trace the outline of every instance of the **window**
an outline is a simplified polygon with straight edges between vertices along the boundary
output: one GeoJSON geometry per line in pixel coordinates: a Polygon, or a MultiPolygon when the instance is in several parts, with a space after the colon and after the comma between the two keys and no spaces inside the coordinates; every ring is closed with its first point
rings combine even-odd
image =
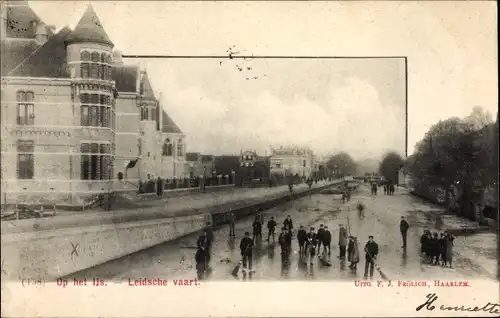
{"type": "Polygon", "coordinates": [[[85,93],[80,95],[81,111],[81,126],[104,127],[108,128],[112,127],[113,118],[115,114],[111,107],[113,107],[111,97],[110,95],[89,94],[85,93]]]}
{"type": "Polygon", "coordinates": [[[182,141],[183,140],[179,139],[177,145],[177,156],[183,156],[183,146],[182,141]]]}
{"type": "Polygon", "coordinates": [[[102,144],[94,143],[90,144],[86,143],[82,143],[80,148],[81,150],[81,180],[107,180],[111,178],[112,174],[112,162],[111,158],[110,153],[111,148],[109,144],[102,144]]]}
{"type": "Polygon", "coordinates": [[[112,78],[112,60],[110,54],[103,53],[83,51],[80,55],[81,65],[80,63],[81,77],[84,78],[91,78],[109,80],[112,78]]]}
{"type": "Polygon", "coordinates": [[[26,140],[20,140],[17,144],[17,150],[18,154],[17,163],[17,175],[18,179],[33,179],[34,175],[34,142],[26,140]]]}
{"type": "Polygon", "coordinates": [[[281,168],[281,162],[277,161],[275,163],[275,167],[277,168],[281,168]]]}
{"type": "Polygon", "coordinates": [[[34,110],[34,93],[30,91],[17,91],[17,125],[34,125],[34,117],[35,119],[34,110]]]}
{"type": "Polygon", "coordinates": [[[141,120],[150,120],[149,115],[149,110],[147,106],[142,106],[141,109],[141,120]]]}
{"type": "Polygon", "coordinates": [[[90,64],[91,56],[89,52],[85,51],[81,53],[81,62],[80,66],[81,72],[81,78],[89,78],[90,68],[90,64]]]}
{"type": "Polygon", "coordinates": [[[163,156],[172,156],[173,154],[173,146],[170,140],[171,139],[166,139],[163,145],[163,156]]]}

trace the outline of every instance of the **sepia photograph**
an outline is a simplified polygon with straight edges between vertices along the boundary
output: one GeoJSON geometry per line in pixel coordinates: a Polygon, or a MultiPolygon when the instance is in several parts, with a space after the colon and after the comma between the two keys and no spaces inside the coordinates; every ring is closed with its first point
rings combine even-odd
{"type": "Polygon", "coordinates": [[[2,317],[243,316],[351,317],[372,316],[497,316],[500,312],[498,219],[498,87],[495,2],[449,1],[34,1],[6,0],[1,2],[1,223],[2,317]]]}

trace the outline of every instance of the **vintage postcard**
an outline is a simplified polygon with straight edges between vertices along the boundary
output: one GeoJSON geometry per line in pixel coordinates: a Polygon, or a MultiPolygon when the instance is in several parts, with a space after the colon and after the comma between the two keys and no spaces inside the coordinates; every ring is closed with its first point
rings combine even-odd
{"type": "Polygon", "coordinates": [[[1,317],[427,317],[496,316],[500,315],[498,217],[498,110],[497,9],[492,1],[27,1],[1,0],[1,317]]]}

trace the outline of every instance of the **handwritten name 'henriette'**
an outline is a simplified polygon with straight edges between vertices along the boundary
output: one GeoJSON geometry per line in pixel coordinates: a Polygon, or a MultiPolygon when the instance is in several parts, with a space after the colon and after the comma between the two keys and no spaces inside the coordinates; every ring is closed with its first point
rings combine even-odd
{"type": "MultiPolygon", "coordinates": [[[[475,312],[485,312],[498,315],[500,312],[500,304],[488,302],[487,304],[481,307],[477,306],[453,305],[455,306],[443,305],[439,306],[439,309],[443,311],[452,311],[475,312]]],[[[426,296],[427,300],[422,304],[416,307],[416,311],[421,311],[419,310],[425,309],[431,311],[437,308],[433,304],[437,301],[438,297],[435,293],[431,293],[426,296]]]]}

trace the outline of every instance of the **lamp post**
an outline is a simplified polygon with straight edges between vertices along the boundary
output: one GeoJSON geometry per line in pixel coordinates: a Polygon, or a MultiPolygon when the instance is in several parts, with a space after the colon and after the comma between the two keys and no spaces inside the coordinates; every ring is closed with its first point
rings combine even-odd
{"type": "Polygon", "coordinates": [[[205,164],[204,169],[204,171],[202,181],[202,192],[205,192],[206,190],[206,175],[207,167],[205,164]]]}

